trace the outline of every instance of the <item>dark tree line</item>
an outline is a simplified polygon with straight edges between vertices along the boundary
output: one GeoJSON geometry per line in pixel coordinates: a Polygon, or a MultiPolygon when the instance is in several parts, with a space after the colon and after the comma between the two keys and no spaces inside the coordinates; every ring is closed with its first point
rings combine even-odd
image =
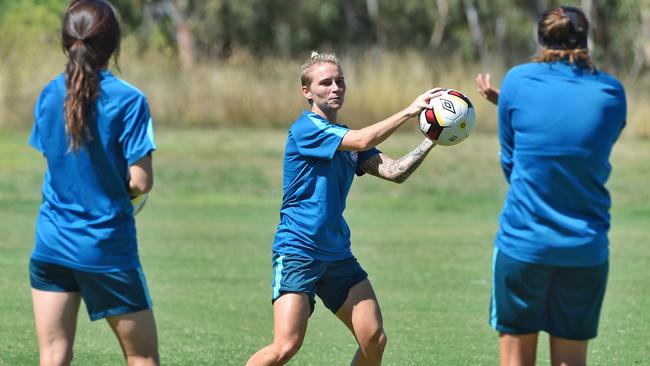
{"type": "MultiPolygon", "coordinates": [[[[140,47],[143,51],[153,47],[167,47],[175,52],[184,68],[191,68],[195,61],[227,58],[242,51],[255,57],[275,56],[288,57],[303,57],[310,49],[331,49],[341,52],[372,49],[398,51],[405,49],[417,49],[441,58],[451,58],[477,62],[497,61],[509,65],[525,60],[535,52],[535,24],[540,14],[548,7],[562,4],[580,6],[588,15],[592,24],[590,39],[596,63],[609,69],[637,76],[647,71],[650,61],[650,0],[584,0],[563,2],[551,0],[183,0],[113,0],[121,15],[127,31],[138,36],[140,47]]],[[[0,25],[11,22],[17,8],[24,13],[38,13],[38,8],[61,11],[67,0],[0,0],[0,25]]]]}

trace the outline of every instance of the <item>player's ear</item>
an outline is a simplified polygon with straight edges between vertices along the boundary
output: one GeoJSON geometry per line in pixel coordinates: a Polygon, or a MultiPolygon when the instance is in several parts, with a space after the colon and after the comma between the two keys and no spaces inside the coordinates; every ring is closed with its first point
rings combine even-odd
{"type": "Polygon", "coordinates": [[[312,98],[312,94],[309,88],[308,87],[303,85],[302,88],[302,93],[305,98],[311,100],[312,98]]]}

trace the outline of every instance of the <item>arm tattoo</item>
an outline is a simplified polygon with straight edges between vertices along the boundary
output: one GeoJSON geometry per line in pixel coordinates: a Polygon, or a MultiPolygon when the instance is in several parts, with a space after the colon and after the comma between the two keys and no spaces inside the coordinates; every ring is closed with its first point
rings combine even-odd
{"type": "Polygon", "coordinates": [[[426,138],[417,148],[397,160],[394,160],[382,153],[371,157],[362,164],[361,169],[367,173],[384,179],[398,183],[404,182],[420,165],[427,155],[435,145],[435,144],[426,138]]]}

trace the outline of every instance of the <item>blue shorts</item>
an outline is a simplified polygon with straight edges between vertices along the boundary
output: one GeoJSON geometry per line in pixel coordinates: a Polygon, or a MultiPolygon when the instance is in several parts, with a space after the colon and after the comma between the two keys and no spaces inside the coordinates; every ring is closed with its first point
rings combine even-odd
{"type": "Polygon", "coordinates": [[[527,334],[545,331],[552,336],[573,340],[588,340],[596,337],[601,307],[605,292],[608,274],[608,262],[596,266],[584,267],[564,267],[527,263],[515,260],[495,248],[493,270],[492,299],[490,309],[490,325],[499,332],[509,334],[527,334]]]}
{"type": "Polygon", "coordinates": [[[31,287],[37,290],[55,292],[80,292],[86,306],[90,319],[93,321],[107,317],[115,316],[150,309],[152,306],[145,278],[141,268],[137,268],[128,270],[108,273],[98,273],[82,271],[54,264],[31,259],[29,267],[31,287]]]}
{"type": "Polygon", "coordinates": [[[354,257],[338,261],[330,262],[321,261],[294,254],[285,254],[273,253],[273,288],[272,303],[284,293],[305,293],[309,296],[311,311],[314,312],[315,300],[315,295],[322,299],[324,304],[332,313],[336,313],[346,300],[350,289],[355,285],[367,278],[367,274],[354,257]]]}

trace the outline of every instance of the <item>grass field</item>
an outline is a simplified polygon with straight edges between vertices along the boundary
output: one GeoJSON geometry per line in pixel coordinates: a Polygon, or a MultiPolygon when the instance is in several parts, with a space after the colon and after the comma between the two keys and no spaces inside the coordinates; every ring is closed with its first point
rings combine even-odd
{"type": "MultiPolygon", "coordinates": [[[[141,258],[151,291],[158,324],[162,362],[167,365],[243,365],[251,353],[271,340],[272,326],[270,250],[281,199],[281,164],[286,132],[281,130],[187,130],[158,128],[155,161],[156,184],[147,207],[137,218],[141,258]]],[[[410,180],[400,186],[369,177],[358,178],[350,194],[346,215],[353,232],[353,251],[369,274],[381,303],[389,339],[384,365],[497,365],[498,359],[497,334],[487,326],[492,245],[500,206],[506,190],[497,159],[498,144],[494,136],[475,134],[467,142],[452,148],[436,148],[410,180]]],[[[650,365],[650,188],[650,141],[625,139],[619,143],[612,158],[614,169],[609,185],[614,200],[610,280],[601,319],[600,336],[589,346],[590,365],[650,365]]],[[[37,153],[27,146],[27,132],[0,132],[0,320],[0,365],[35,365],[38,359],[27,272],[44,163],[37,153]]],[[[357,347],[348,331],[318,302],[301,352],[292,360],[292,365],[346,365],[357,347]]],[[[75,365],[121,365],[123,360],[118,345],[104,321],[90,323],[82,307],[75,349],[75,365]]],[[[420,141],[418,134],[400,133],[380,147],[391,156],[398,157],[420,141]]],[[[548,364],[547,338],[540,339],[540,364],[548,364]]]]}

